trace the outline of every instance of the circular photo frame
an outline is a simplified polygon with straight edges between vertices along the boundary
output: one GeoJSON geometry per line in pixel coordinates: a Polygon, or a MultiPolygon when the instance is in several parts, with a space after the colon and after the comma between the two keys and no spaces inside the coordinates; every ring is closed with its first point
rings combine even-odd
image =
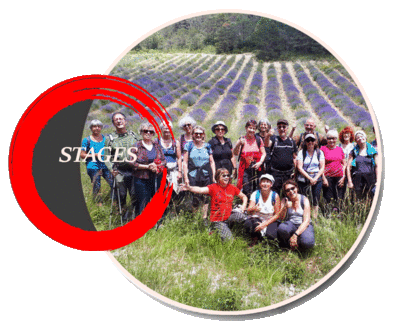
{"type": "Polygon", "coordinates": [[[168,113],[167,121],[156,119],[150,124],[131,109],[108,101],[93,101],[83,133],[83,140],[103,134],[105,143],[113,138],[130,138],[128,144],[136,149],[137,160],[134,169],[120,168],[115,177],[120,189],[108,184],[86,164],[81,165],[82,186],[88,209],[97,230],[110,230],[125,224],[141,213],[161,184],[151,165],[158,157],[168,169],[168,181],[173,183],[174,193],[163,218],[141,238],[133,243],[108,253],[111,259],[124,275],[142,291],[164,304],[180,311],[206,317],[245,318],[269,316],[299,305],[318,294],[334,282],[349,266],[364,244],[377,213],[382,193],[382,143],[375,114],[358,80],[337,54],[314,35],[289,22],[259,13],[235,10],[202,12],[173,20],[138,40],[114,62],[106,74],[128,80],[154,96],[168,113]],[[124,120],[124,131],[120,130],[118,115],[124,120]],[[98,191],[95,179],[102,182],[103,187],[98,191]],[[217,174],[219,167],[229,172],[217,174]],[[223,176],[230,181],[223,185],[223,176]]]}

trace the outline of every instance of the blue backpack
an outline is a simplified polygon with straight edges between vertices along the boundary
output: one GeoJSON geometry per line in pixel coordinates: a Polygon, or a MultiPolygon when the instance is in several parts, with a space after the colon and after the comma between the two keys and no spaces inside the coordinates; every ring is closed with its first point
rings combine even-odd
{"type": "MultiPolygon", "coordinates": [[[[260,190],[258,189],[256,192],[256,196],[255,194],[256,200],[256,204],[260,203],[259,202],[259,201],[261,194],[260,190]]],[[[275,203],[276,195],[277,193],[274,191],[272,191],[272,204],[274,207],[275,203]]]]}

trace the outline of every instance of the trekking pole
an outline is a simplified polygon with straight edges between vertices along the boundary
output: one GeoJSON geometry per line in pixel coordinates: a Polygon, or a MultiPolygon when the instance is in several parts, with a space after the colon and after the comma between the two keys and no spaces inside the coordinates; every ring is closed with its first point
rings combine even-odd
{"type": "Polygon", "coordinates": [[[114,192],[116,185],[116,181],[114,177],[113,182],[111,197],[111,204],[110,208],[109,223],[109,229],[111,229],[111,221],[112,209],[114,196],[114,192]]]}
{"type": "Polygon", "coordinates": [[[119,188],[120,187],[116,186],[118,198],[119,212],[121,220],[121,226],[123,225],[122,212],[121,208],[120,195],[119,188]]]}

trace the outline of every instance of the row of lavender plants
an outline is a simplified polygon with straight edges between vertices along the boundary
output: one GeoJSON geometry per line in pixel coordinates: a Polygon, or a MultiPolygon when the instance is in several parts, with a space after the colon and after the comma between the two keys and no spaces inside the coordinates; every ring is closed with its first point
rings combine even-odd
{"type": "Polygon", "coordinates": [[[209,67],[214,61],[218,57],[214,57],[212,61],[205,67],[203,67],[200,75],[190,80],[188,85],[189,89],[192,88],[192,91],[187,94],[181,98],[179,107],[183,109],[194,105],[202,94],[201,88],[199,86],[205,83],[217,69],[219,69],[225,59],[221,58],[218,62],[209,67]]]}
{"type": "Polygon", "coordinates": [[[304,104],[300,96],[300,92],[295,85],[291,75],[285,63],[281,63],[282,77],[282,82],[284,91],[287,99],[289,103],[290,107],[294,112],[295,117],[299,132],[303,128],[305,121],[312,115],[306,110],[304,110],[304,104]]]}
{"type": "Polygon", "coordinates": [[[265,95],[265,99],[267,115],[269,121],[274,125],[276,124],[277,120],[284,117],[283,113],[281,110],[281,99],[279,95],[279,83],[277,77],[277,72],[274,66],[274,64],[270,64],[267,70],[267,79],[265,95]]]}
{"type": "Polygon", "coordinates": [[[155,57],[153,56],[140,56],[132,57],[125,59],[127,56],[124,57],[113,69],[110,73],[110,75],[115,76],[122,77],[120,78],[130,79],[134,77],[134,75],[147,72],[157,66],[160,67],[167,65],[165,62],[176,58],[176,55],[159,55],[155,57]]]}
{"type": "Polygon", "coordinates": [[[220,78],[219,79],[225,75],[227,71],[231,72],[231,71],[235,70],[241,66],[244,60],[244,58],[241,59],[231,68],[235,61],[235,56],[233,56],[216,72],[211,80],[215,83],[215,86],[206,93],[198,102],[190,113],[189,115],[199,122],[203,122],[203,121],[207,115],[207,113],[211,108],[217,101],[220,96],[225,92],[225,88],[220,86],[219,82],[224,80],[223,86],[227,86],[232,83],[232,80],[228,81],[224,79],[220,80],[216,83],[216,78],[220,78]]]}
{"type": "Polygon", "coordinates": [[[249,87],[248,96],[244,101],[246,104],[250,104],[255,105],[260,103],[259,95],[260,91],[262,88],[263,81],[263,77],[262,73],[263,65],[262,63],[258,63],[257,68],[254,74],[251,82],[249,87]]]}
{"type": "Polygon", "coordinates": [[[299,110],[304,108],[304,104],[300,97],[300,93],[298,89],[296,87],[291,76],[285,63],[281,63],[282,75],[282,82],[284,91],[286,95],[288,101],[292,110],[299,110]]]}
{"type": "MultiPolygon", "coordinates": [[[[245,66],[239,76],[233,84],[228,90],[226,95],[218,107],[213,116],[213,121],[224,120],[226,124],[229,124],[232,120],[234,116],[234,110],[238,102],[245,85],[245,83],[249,76],[253,66],[253,61],[251,58],[245,66]]],[[[242,63],[244,60],[244,55],[242,58],[242,63]]],[[[237,74],[239,69],[238,67],[235,77],[237,74]]]]}
{"type": "Polygon", "coordinates": [[[350,117],[351,121],[356,125],[367,131],[372,132],[373,125],[370,113],[366,111],[363,107],[359,106],[352,101],[351,98],[344,94],[344,92],[331,83],[317,68],[310,64],[308,64],[308,68],[314,80],[321,88],[325,92],[328,97],[334,104],[338,108],[347,116],[350,117]]]}
{"type": "MultiPolygon", "coordinates": [[[[144,88],[157,98],[168,93],[173,88],[177,88],[185,82],[182,78],[185,73],[192,71],[200,59],[201,55],[196,55],[188,59],[184,58],[178,60],[177,64],[169,64],[158,72],[154,72],[143,74],[135,78],[132,82],[144,88]],[[182,65],[178,64],[185,63],[182,65]]],[[[134,113],[131,109],[112,103],[108,103],[100,108],[101,111],[107,113],[106,118],[110,117],[114,111],[121,111],[126,115],[127,121],[136,125],[140,122],[140,115],[134,113]]],[[[203,58],[202,61],[206,59],[207,58],[203,58]]]]}
{"type": "Polygon", "coordinates": [[[365,106],[366,108],[367,109],[365,100],[361,92],[358,87],[350,82],[350,81],[340,74],[335,70],[331,68],[326,66],[323,66],[319,68],[321,68],[341,89],[342,90],[352,98],[357,104],[365,106]]]}
{"type": "Polygon", "coordinates": [[[306,98],[309,102],[313,110],[316,114],[324,123],[328,125],[332,128],[339,130],[343,128],[348,125],[348,122],[342,118],[336,110],[330,106],[328,102],[321,96],[317,88],[313,84],[302,67],[299,63],[295,63],[294,66],[295,73],[304,94],[306,98]]]}

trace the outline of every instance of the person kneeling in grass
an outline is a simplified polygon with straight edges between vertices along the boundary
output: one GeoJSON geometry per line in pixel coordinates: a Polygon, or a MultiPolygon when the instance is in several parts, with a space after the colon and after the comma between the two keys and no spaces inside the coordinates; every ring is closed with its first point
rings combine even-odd
{"type": "Polygon", "coordinates": [[[278,220],[280,212],[280,200],[279,196],[276,192],[271,190],[274,180],[273,176],[269,174],[263,174],[259,180],[259,189],[252,193],[247,211],[250,215],[245,222],[244,225],[246,232],[251,238],[251,245],[253,245],[264,238],[273,239],[277,239],[277,229],[280,222],[278,220]]]}
{"type": "Polygon", "coordinates": [[[212,230],[217,230],[223,240],[232,238],[231,226],[236,222],[241,223],[245,220],[244,212],[246,209],[248,200],[244,193],[239,190],[238,188],[231,184],[231,177],[228,170],[224,168],[221,168],[216,171],[215,177],[216,183],[203,187],[192,186],[187,184],[181,186],[183,190],[187,190],[196,194],[209,195],[211,198],[211,211],[210,218],[212,230]],[[235,196],[237,196],[243,201],[240,211],[236,211],[232,212],[233,202],[235,196]]]}
{"type": "Polygon", "coordinates": [[[290,246],[293,249],[307,250],[314,247],[315,241],[314,230],[311,222],[310,209],[310,203],[307,197],[298,193],[298,184],[293,180],[287,180],[283,185],[284,194],[288,197],[282,201],[282,209],[280,217],[286,220],[280,224],[277,231],[278,238],[282,247],[290,246]]]}

